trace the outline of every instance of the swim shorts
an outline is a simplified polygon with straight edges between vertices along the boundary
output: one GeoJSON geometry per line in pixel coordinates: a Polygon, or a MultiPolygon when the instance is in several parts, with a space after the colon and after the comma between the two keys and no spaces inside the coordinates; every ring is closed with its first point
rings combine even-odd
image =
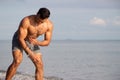
{"type": "MultiPolygon", "coordinates": [[[[20,44],[19,40],[18,39],[18,35],[16,31],[15,33],[12,40],[12,51],[18,50],[19,49],[22,53],[23,51],[23,49],[21,45],[20,44]]],[[[29,50],[30,48],[32,52],[33,51],[35,53],[40,53],[40,49],[39,46],[31,44],[29,41],[26,41],[26,43],[29,48],[29,50]]]]}

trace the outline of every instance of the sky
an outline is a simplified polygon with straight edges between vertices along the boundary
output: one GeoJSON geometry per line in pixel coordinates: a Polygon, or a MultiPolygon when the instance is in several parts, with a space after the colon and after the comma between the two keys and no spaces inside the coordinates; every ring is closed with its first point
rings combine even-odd
{"type": "Polygon", "coordinates": [[[35,13],[40,9],[38,8],[44,7],[48,8],[51,12],[50,20],[52,21],[54,25],[53,36],[52,40],[120,40],[120,0],[0,0],[0,40],[11,40],[14,33],[17,29],[21,20],[26,16],[33,14],[37,14],[35,13]]]}

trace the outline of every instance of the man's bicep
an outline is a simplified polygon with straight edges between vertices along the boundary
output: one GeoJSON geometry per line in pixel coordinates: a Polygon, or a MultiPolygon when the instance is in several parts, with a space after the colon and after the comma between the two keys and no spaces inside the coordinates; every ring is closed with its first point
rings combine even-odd
{"type": "Polygon", "coordinates": [[[52,36],[52,27],[50,30],[46,32],[45,36],[45,40],[48,40],[50,43],[52,36]]]}
{"type": "Polygon", "coordinates": [[[27,31],[28,25],[27,26],[28,21],[27,18],[24,18],[21,22],[19,28],[19,39],[25,39],[27,35],[27,31]]]}
{"type": "Polygon", "coordinates": [[[49,40],[50,41],[51,40],[51,36],[52,36],[51,32],[46,32],[45,36],[45,40],[49,40]]]}
{"type": "Polygon", "coordinates": [[[20,27],[19,30],[19,40],[24,40],[26,38],[27,34],[27,29],[22,27],[20,27]]]}

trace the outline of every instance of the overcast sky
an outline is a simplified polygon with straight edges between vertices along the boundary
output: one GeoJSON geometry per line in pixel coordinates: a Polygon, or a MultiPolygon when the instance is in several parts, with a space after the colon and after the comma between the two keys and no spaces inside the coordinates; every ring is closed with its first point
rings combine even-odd
{"type": "Polygon", "coordinates": [[[0,0],[0,39],[12,39],[13,33],[17,30],[19,23],[23,17],[33,14],[37,14],[36,13],[40,7],[46,7],[51,10],[51,14],[50,18],[54,24],[53,40],[54,39],[58,39],[62,40],[62,39],[89,40],[107,40],[120,40],[120,0],[62,0],[64,1],[60,0],[0,0]]]}

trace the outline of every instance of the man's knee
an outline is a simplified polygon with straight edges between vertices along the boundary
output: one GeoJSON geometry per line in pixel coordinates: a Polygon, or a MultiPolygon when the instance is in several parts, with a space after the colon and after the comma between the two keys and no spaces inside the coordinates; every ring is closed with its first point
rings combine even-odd
{"type": "Polygon", "coordinates": [[[43,64],[42,61],[38,60],[40,61],[35,61],[34,63],[37,69],[38,68],[43,68],[43,64]]]}
{"type": "Polygon", "coordinates": [[[40,61],[36,61],[36,65],[41,66],[43,66],[43,63],[40,61]]]}
{"type": "Polygon", "coordinates": [[[14,60],[13,58],[13,63],[16,67],[17,66],[22,62],[22,53],[18,50],[13,52],[13,56],[14,60]]]}
{"type": "Polygon", "coordinates": [[[23,60],[18,59],[13,61],[14,66],[17,66],[15,67],[19,66],[22,61],[23,60]]]}

